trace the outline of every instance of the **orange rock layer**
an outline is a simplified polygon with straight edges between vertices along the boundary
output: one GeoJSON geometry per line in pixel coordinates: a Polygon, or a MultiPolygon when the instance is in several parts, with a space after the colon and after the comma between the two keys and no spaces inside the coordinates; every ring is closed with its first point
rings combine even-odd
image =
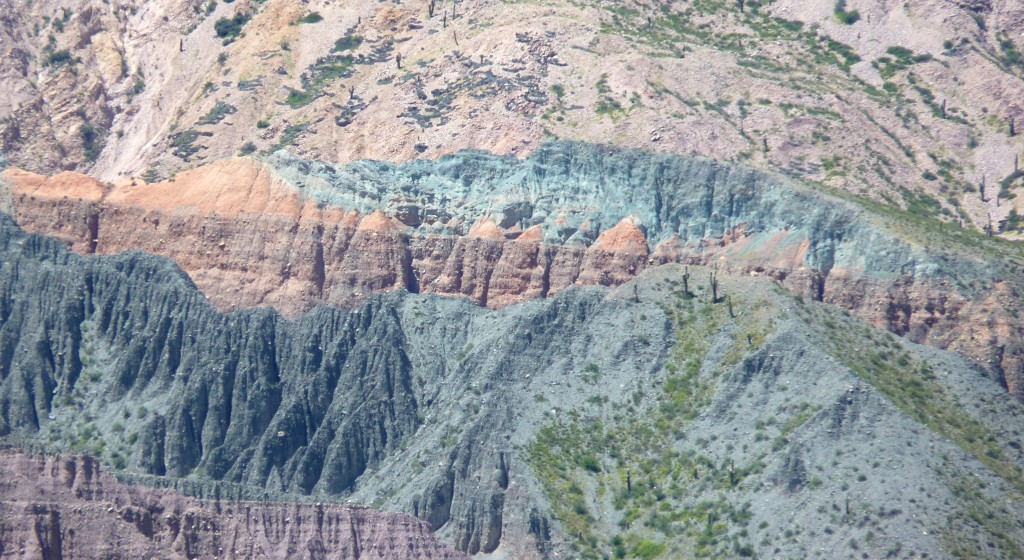
{"type": "Polygon", "coordinates": [[[602,234],[591,248],[543,245],[540,228],[507,232],[489,219],[481,219],[463,237],[420,235],[379,210],[363,217],[354,211],[320,206],[290,186],[273,178],[263,166],[250,160],[236,158],[180,174],[174,181],[154,184],[123,184],[106,186],[82,175],[64,174],[48,178],[10,168],[3,175],[12,202],[8,210],[24,229],[61,238],[78,252],[108,254],[137,249],[174,259],[221,311],[269,304],[291,317],[321,303],[346,306],[360,302],[376,292],[403,289],[417,292],[466,297],[479,304],[495,308],[553,294],[573,284],[619,285],[639,272],[647,263],[647,241],[639,227],[627,219],[602,234]]]}
{"type": "Polygon", "coordinates": [[[250,159],[231,159],[179,174],[175,180],[164,183],[104,185],[82,175],[67,173],[48,178],[10,168],[1,175],[7,210],[24,229],[63,239],[77,252],[108,254],[138,249],[174,259],[216,307],[224,311],[267,304],[292,317],[320,303],[350,307],[377,292],[396,290],[464,297],[480,305],[497,308],[552,295],[573,285],[621,285],[648,267],[666,263],[700,264],[728,272],[771,276],[793,291],[849,310],[874,324],[918,342],[956,351],[1001,374],[1010,392],[1024,399],[1024,360],[1021,355],[1022,326],[1005,312],[1007,298],[1017,297],[1010,285],[998,284],[982,299],[967,299],[945,281],[922,283],[909,276],[882,281],[868,278],[860,268],[834,268],[826,274],[804,264],[810,241],[802,233],[783,231],[747,235],[739,228],[727,237],[691,244],[672,238],[651,250],[643,231],[628,217],[599,235],[591,246],[544,244],[541,228],[504,230],[488,218],[479,219],[464,236],[423,234],[378,211],[367,215],[315,203],[250,159]]]}

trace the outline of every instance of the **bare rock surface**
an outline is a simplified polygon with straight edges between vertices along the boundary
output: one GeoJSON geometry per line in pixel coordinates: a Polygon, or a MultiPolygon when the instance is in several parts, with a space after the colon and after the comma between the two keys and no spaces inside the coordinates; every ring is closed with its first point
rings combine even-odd
{"type": "MultiPolygon", "coordinates": [[[[908,342],[821,302],[795,296],[771,280],[732,273],[672,263],[650,268],[622,287],[569,287],[554,297],[491,310],[462,299],[398,292],[376,295],[351,310],[321,306],[290,321],[268,308],[219,313],[172,262],[136,251],[117,255],[75,255],[60,241],[25,233],[4,217],[0,232],[0,442],[12,445],[92,454],[122,479],[199,496],[203,510],[230,507],[241,524],[239,499],[268,519],[237,539],[257,544],[302,541],[317,525],[300,516],[314,505],[265,504],[269,501],[351,501],[417,516],[412,529],[429,529],[459,551],[483,558],[597,558],[620,549],[676,559],[699,547],[708,557],[746,556],[948,558],[962,556],[1016,559],[1024,541],[1021,419],[1024,408],[982,369],[953,354],[908,342]]],[[[80,514],[63,512],[59,498],[36,515],[17,505],[15,520],[28,518],[29,533],[6,530],[27,542],[56,543],[54,508],[63,528],[80,514]]],[[[188,546],[203,544],[233,525],[184,507],[198,527],[188,546]]],[[[67,492],[105,492],[80,476],[67,492]]],[[[109,530],[135,535],[135,525],[118,521],[109,530]]],[[[168,535],[159,554],[177,554],[176,541],[168,535]]],[[[30,460],[31,473],[64,463],[30,460]]],[[[100,506],[122,513],[130,501],[100,506]]],[[[373,541],[389,548],[393,535],[373,541]]],[[[64,482],[43,479],[43,490],[64,482]]]]}
{"type": "Polygon", "coordinates": [[[130,176],[167,179],[193,167],[245,153],[287,149],[304,158],[346,163],[367,159],[400,162],[476,149],[524,158],[551,137],[741,162],[810,179],[982,231],[989,226],[1006,235],[1019,236],[1021,222],[1006,223],[1012,209],[1024,213],[1013,158],[1024,151],[1024,136],[1010,133],[1009,120],[1024,121],[1022,66],[1024,11],[1017,0],[958,1],[938,0],[851,0],[845,8],[857,16],[841,21],[834,0],[649,4],[551,0],[544,3],[471,0],[429,11],[423,4],[366,2],[341,4],[327,0],[243,0],[213,3],[199,0],[11,0],[0,8],[0,76],[6,86],[0,104],[0,150],[16,165],[45,174],[74,169],[113,182],[130,176]]]}
{"type": "Polygon", "coordinates": [[[379,512],[367,507],[330,504],[255,502],[191,499],[171,490],[134,486],[118,482],[100,468],[98,460],[87,456],[36,456],[9,451],[0,454],[0,557],[51,560],[76,558],[151,559],[235,558],[240,559],[348,559],[371,558],[402,560],[457,559],[468,558],[434,537],[427,523],[399,513],[379,512]]]}
{"type": "Polygon", "coordinates": [[[1024,397],[1024,328],[1014,314],[1020,298],[1019,274],[1012,247],[957,228],[914,223],[823,193],[790,178],[708,160],[564,142],[548,143],[524,161],[469,151],[439,160],[393,164],[367,161],[341,166],[297,159],[282,152],[261,161],[238,157],[181,173],[175,180],[150,185],[125,181],[112,185],[67,173],[48,178],[11,168],[1,176],[7,210],[28,230],[60,237],[78,252],[111,254],[137,249],[174,259],[220,310],[270,305],[293,317],[320,303],[353,307],[376,293],[399,290],[463,297],[491,309],[554,295],[575,285],[619,286],[649,267],[670,263],[699,264],[739,273],[772,277],[803,296],[840,306],[881,327],[918,342],[955,350],[986,366],[1019,398],[1024,397]]]}

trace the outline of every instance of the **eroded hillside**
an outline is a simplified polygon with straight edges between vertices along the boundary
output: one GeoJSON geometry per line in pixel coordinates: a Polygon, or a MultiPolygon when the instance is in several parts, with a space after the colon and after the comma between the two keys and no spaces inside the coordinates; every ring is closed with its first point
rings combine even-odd
{"type": "Polygon", "coordinates": [[[850,0],[842,10],[832,0],[662,3],[515,2],[480,0],[436,4],[431,18],[427,3],[352,3],[269,0],[162,2],[16,1],[2,13],[3,69],[8,94],[0,103],[2,149],[13,164],[41,173],[73,168],[112,182],[126,175],[165,179],[196,165],[239,154],[287,149],[303,157],[343,163],[368,158],[392,161],[435,157],[468,148],[524,157],[550,136],[747,163],[758,168],[779,170],[971,227],[1013,234],[1019,227],[1021,177],[1014,162],[1024,151],[1014,126],[1022,117],[1024,8],[1012,0],[966,2],[850,0]]]}
{"type": "Polygon", "coordinates": [[[1020,274],[1024,257],[1015,245],[960,228],[902,214],[865,200],[846,198],[783,176],[708,160],[565,142],[545,144],[523,161],[468,151],[438,160],[395,164],[367,162],[338,166],[277,154],[259,162],[246,158],[210,164],[163,183],[106,185],[86,177],[68,173],[49,178],[8,169],[0,181],[7,209],[25,229],[62,238],[79,252],[114,254],[136,249],[173,258],[221,311],[268,304],[291,316],[321,303],[353,307],[376,293],[398,290],[461,297],[492,308],[555,295],[571,286],[619,286],[649,268],[671,263],[701,264],[736,273],[769,276],[796,293],[841,307],[910,340],[957,351],[986,368],[1020,399],[1024,393],[1024,327],[1019,319],[1020,274]]]}
{"type": "Polygon", "coordinates": [[[337,2],[333,0],[15,0],[0,7],[0,299],[0,444],[42,454],[0,456],[0,556],[80,557],[117,542],[132,556],[598,558],[1024,558],[1024,334],[1021,229],[1024,8],[1014,0],[813,0],[337,2]]]}
{"type": "Polygon", "coordinates": [[[141,254],[77,257],[56,241],[25,234],[5,220],[0,288],[3,435],[7,441],[90,453],[131,481],[180,487],[192,493],[350,500],[416,515],[462,552],[512,558],[599,557],[611,550],[638,557],[846,556],[1016,557],[1024,540],[1019,497],[1024,485],[1018,418],[1024,409],[975,366],[955,356],[901,340],[820,303],[793,296],[768,279],[735,277],[700,267],[660,266],[621,288],[571,288],[553,298],[491,311],[458,299],[402,293],[375,297],[351,312],[323,306],[291,322],[266,309],[220,314],[169,261],[141,254]]]}

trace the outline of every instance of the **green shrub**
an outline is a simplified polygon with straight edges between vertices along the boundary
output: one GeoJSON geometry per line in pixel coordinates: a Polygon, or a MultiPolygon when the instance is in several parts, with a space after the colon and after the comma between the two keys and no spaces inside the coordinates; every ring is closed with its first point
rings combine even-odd
{"type": "Polygon", "coordinates": [[[285,128],[277,144],[268,148],[268,153],[272,153],[280,149],[293,145],[299,136],[309,127],[309,123],[298,123],[300,124],[291,125],[285,128]]]}
{"type": "Polygon", "coordinates": [[[851,25],[859,20],[860,18],[859,12],[855,10],[849,11],[846,10],[846,4],[845,0],[837,0],[836,2],[834,11],[836,19],[840,22],[847,25],[851,25]]]}
{"type": "Polygon", "coordinates": [[[300,108],[312,102],[323,95],[323,89],[330,83],[337,79],[351,76],[356,59],[351,55],[331,55],[317,60],[302,77],[303,90],[297,90],[290,88],[286,102],[294,109],[300,108]]]}
{"type": "Polygon", "coordinates": [[[656,542],[644,539],[639,541],[634,547],[632,551],[632,555],[643,560],[650,560],[664,553],[666,549],[666,545],[662,543],[656,543],[656,542]]]}
{"type": "Polygon", "coordinates": [[[103,146],[99,133],[93,125],[87,122],[80,128],[80,135],[82,139],[86,159],[91,162],[96,160],[102,150],[103,146]]]}
{"type": "Polygon", "coordinates": [[[300,91],[296,89],[288,88],[288,98],[284,100],[294,109],[299,109],[299,107],[304,106],[312,102],[317,97],[314,93],[307,91],[300,91]]]}
{"type": "Polygon", "coordinates": [[[860,19],[859,12],[857,11],[842,11],[835,14],[837,20],[846,25],[851,25],[856,22],[860,19]]]}
{"type": "Polygon", "coordinates": [[[225,39],[232,39],[239,36],[243,27],[250,19],[250,14],[243,12],[239,12],[230,18],[220,18],[215,22],[214,29],[217,37],[225,39]]]}
{"type": "Polygon", "coordinates": [[[996,34],[996,38],[999,44],[1000,52],[1000,59],[1005,65],[1024,70],[1024,56],[1010,38],[1005,31],[1001,31],[996,34]]]}
{"type": "Polygon", "coordinates": [[[360,36],[350,35],[338,39],[335,43],[333,51],[336,52],[340,52],[354,50],[360,46],[363,40],[360,36]]]}
{"type": "Polygon", "coordinates": [[[594,473],[598,473],[601,471],[600,464],[596,456],[589,454],[584,456],[580,460],[580,466],[586,470],[594,473]]]}
{"type": "Polygon", "coordinates": [[[205,115],[198,120],[197,120],[196,124],[201,125],[211,125],[220,123],[227,115],[233,114],[238,111],[235,107],[222,101],[217,101],[213,108],[205,115]]]}
{"type": "Polygon", "coordinates": [[[68,63],[74,62],[73,58],[68,50],[65,49],[49,53],[46,58],[45,63],[46,66],[54,66],[58,67],[68,63]]]}
{"type": "Polygon", "coordinates": [[[324,19],[320,13],[316,12],[311,12],[299,18],[297,21],[298,24],[307,24],[318,23],[324,19]]]}
{"type": "Polygon", "coordinates": [[[114,452],[111,456],[111,460],[114,467],[119,470],[124,470],[127,466],[127,461],[125,457],[119,452],[114,452]]]}
{"type": "Polygon", "coordinates": [[[1006,231],[1019,231],[1024,223],[1024,218],[1019,214],[1015,208],[1010,210],[1010,212],[1007,218],[1006,227],[1006,231]]]}
{"type": "Polygon", "coordinates": [[[171,139],[171,144],[173,148],[172,153],[181,159],[186,160],[204,147],[195,144],[200,135],[197,131],[190,129],[176,134],[171,139]]]}

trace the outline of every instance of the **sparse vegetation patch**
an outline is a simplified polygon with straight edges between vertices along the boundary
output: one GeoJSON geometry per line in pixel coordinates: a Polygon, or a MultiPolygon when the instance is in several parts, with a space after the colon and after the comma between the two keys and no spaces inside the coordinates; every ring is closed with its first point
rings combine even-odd
{"type": "MultiPolygon", "coordinates": [[[[687,287],[675,292],[675,302],[667,310],[676,326],[676,342],[672,350],[663,389],[650,402],[641,391],[633,394],[624,419],[610,423],[574,410],[541,429],[529,451],[531,465],[540,478],[567,533],[575,536],[574,547],[581,558],[602,558],[609,549],[616,558],[675,558],[684,552],[698,558],[730,558],[751,556],[754,548],[746,541],[749,504],[736,504],[723,493],[743,485],[743,479],[765,468],[760,460],[742,466],[729,461],[717,461],[695,449],[677,444],[687,427],[711,402],[717,379],[729,364],[713,367],[705,362],[709,339],[728,321],[728,306],[699,301],[687,287]],[[598,534],[595,508],[601,507],[590,490],[596,486],[596,496],[611,495],[611,505],[621,517],[617,534],[598,534]],[[714,491],[719,497],[710,500],[694,498],[714,491]]],[[[743,339],[736,342],[751,351],[763,342],[770,329],[761,313],[751,313],[744,325],[762,333],[757,339],[741,328],[743,339]]],[[[813,410],[806,408],[787,424],[787,434],[805,421],[813,410]]],[[[597,365],[587,364],[584,375],[598,375],[597,365]]]]}
{"type": "Polygon", "coordinates": [[[298,24],[311,24],[320,22],[324,19],[322,15],[318,12],[310,12],[300,17],[297,21],[298,24]]]}
{"type": "Polygon", "coordinates": [[[210,125],[219,123],[228,115],[233,114],[238,111],[234,106],[222,101],[218,101],[211,110],[197,121],[197,125],[210,125]]]}
{"type": "Polygon", "coordinates": [[[240,35],[245,24],[250,20],[251,16],[248,12],[240,11],[230,18],[220,18],[215,22],[214,29],[217,37],[225,40],[225,43],[229,42],[240,35]]]}
{"type": "Polygon", "coordinates": [[[847,25],[851,25],[860,20],[860,13],[856,10],[846,10],[846,0],[837,0],[835,4],[834,11],[836,19],[840,22],[847,25]]]}

